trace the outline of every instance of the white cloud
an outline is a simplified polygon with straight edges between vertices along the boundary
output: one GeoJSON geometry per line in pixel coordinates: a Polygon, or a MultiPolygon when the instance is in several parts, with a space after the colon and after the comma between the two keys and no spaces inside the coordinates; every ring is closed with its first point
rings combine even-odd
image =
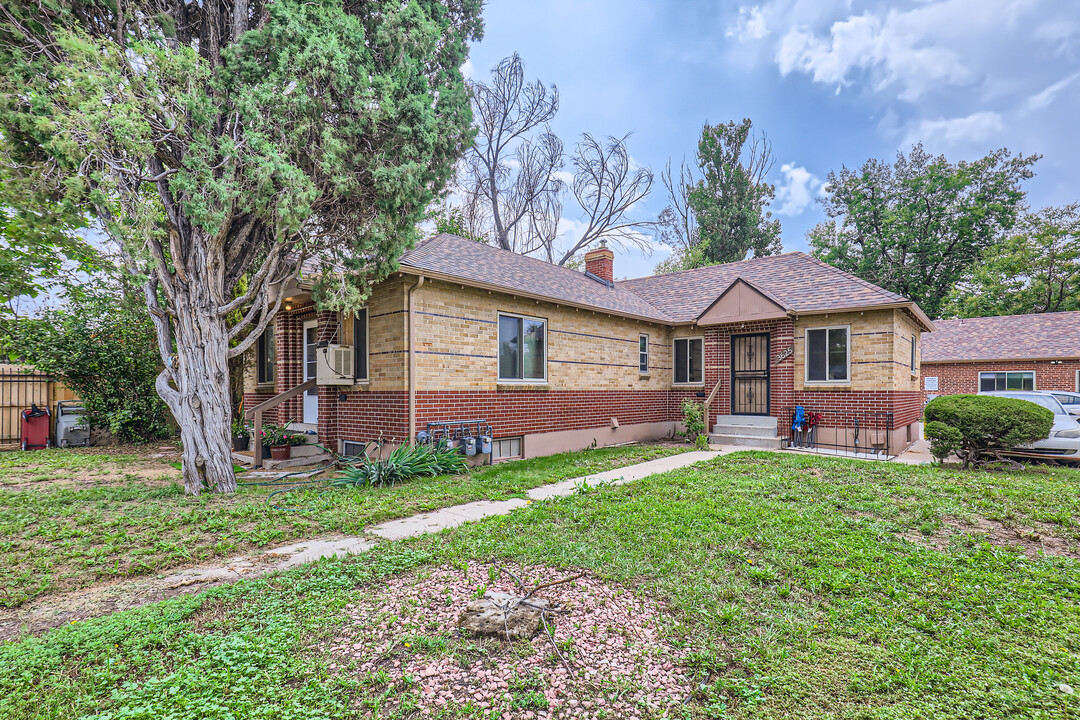
{"type": "Polygon", "coordinates": [[[963,117],[929,119],[923,120],[908,131],[904,144],[913,144],[921,141],[932,146],[954,147],[958,145],[974,143],[981,143],[990,139],[1003,131],[1005,126],[1002,117],[998,112],[982,111],[963,117]]]}
{"type": "Polygon", "coordinates": [[[825,37],[801,28],[792,28],[782,38],[775,59],[781,73],[785,75],[797,71],[811,75],[816,82],[835,84],[840,88],[853,82],[852,76],[860,72],[869,72],[875,90],[882,90],[895,85],[900,87],[899,98],[914,102],[931,89],[944,85],[962,85],[970,83],[975,77],[956,51],[933,43],[923,18],[916,14],[926,9],[904,13],[890,11],[884,17],[869,13],[833,23],[825,37]]]}
{"type": "Polygon", "coordinates": [[[475,79],[476,70],[471,58],[467,58],[464,64],[460,68],[463,76],[467,79],[475,79]]]}
{"type": "Polygon", "coordinates": [[[1059,93],[1079,77],[1080,73],[1076,73],[1064,79],[1050,85],[1038,93],[1029,97],[1025,105],[1027,111],[1035,111],[1043,109],[1049,106],[1054,100],[1059,93]]]}
{"type": "Polygon", "coordinates": [[[756,5],[751,7],[740,7],[738,17],[734,24],[727,29],[726,36],[735,38],[742,42],[762,39],[769,34],[769,29],[765,11],[756,5]]]}
{"type": "Polygon", "coordinates": [[[786,163],[780,167],[784,182],[778,186],[773,205],[777,207],[775,211],[778,215],[791,216],[798,215],[805,211],[813,202],[822,186],[823,182],[804,167],[797,166],[792,163],[786,163]]]}

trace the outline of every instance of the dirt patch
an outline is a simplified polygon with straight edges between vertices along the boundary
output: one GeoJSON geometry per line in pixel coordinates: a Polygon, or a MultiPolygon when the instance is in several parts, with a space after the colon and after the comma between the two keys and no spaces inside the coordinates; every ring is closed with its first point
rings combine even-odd
{"type": "Polygon", "coordinates": [[[1044,523],[1037,523],[1035,527],[1010,526],[1000,521],[976,516],[973,525],[954,518],[942,518],[943,531],[929,535],[916,531],[900,533],[901,537],[912,542],[931,546],[944,552],[955,538],[974,538],[998,547],[1021,552],[1027,557],[1032,559],[1042,556],[1065,557],[1080,560],[1080,545],[1074,540],[1069,540],[1053,534],[1054,526],[1044,523]]]}
{"type": "MultiPolygon", "coordinates": [[[[457,626],[467,604],[485,591],[521,593],[507,573],[490,572],[491,565],[470,562],[466,569],[443,567],[393,578],[368,591],[345,611],[353,621],[325,647],[337,660],[330,668],[353,675],[383,701],[360,709],[370,717],[383,717],[413,706],[418,717],[434,717],[466,706],[492,717],[629,718],[658,715],[692,695],[690,676],[673,650],[661,638],[658,607],[620,586],[604,583],[589,575],[538,591],[535,596],[559,608],[550,631],[510,643],[500,638],[480,637],[457,626]]],[[[564,569],[511,566],[506,568],[529,588],[575,573],[564,569]]]]}

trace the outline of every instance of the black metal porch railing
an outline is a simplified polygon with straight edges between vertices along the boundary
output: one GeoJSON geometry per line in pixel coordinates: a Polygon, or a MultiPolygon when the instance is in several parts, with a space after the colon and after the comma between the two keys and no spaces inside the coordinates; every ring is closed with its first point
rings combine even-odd
{"type": "Polygon", "coordinates": [[[796,407],[786,408],[779,424],[783,449],[801,450],[841,456],[886,459],[893,456],[892,447],[893,413],[884,411],[851,412],[847,411],[817,411],[811,406],[803,406],[803,423],[796,423],[796,407]]]}

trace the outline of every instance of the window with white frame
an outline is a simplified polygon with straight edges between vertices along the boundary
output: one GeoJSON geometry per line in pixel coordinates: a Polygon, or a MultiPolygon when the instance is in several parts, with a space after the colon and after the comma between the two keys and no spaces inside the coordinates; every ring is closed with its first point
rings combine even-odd
{"type": "Polygon", "coordinates": [[[850,329],[848,325],[807,329],[805,337],[806,360],[805,364],[806,382],[813,383],[836,383],[841,384],[850,382],[850,329]]]}
{"type": "Polygon", "coordinates": [[[1035,374],[1032,370],[1024,372],[979,372],[979,392],[989,392],[1009,390],[1035,391],[1035,374]]]}
{"type": "Polygon", "coordinates": [[[639,374],[649,374],[649,348],[648,346],[649,336],[645,334],[639,334],[639,374]]]}
{"type": "Polygon", "coordinates": [[[498,317],[498,380],[503,381],[524,381],[545,382],[547,378],[546,373],[546,321],[542,319],[501,313],[498,317]]]}
{"type": "Polygon", "coordinates": [[[274,382],[276,366],[276,349],[275,332],[273,326],[267,326],[262,335],[258,338],[257,345],[256,362],[257,382],[261,384],[274,382]]]}
{"type": "Polygon", "coordinates": [[[364,308],[359,310],[354,314],[353,325],[353,340],[354,378],[357,383],[369,380],[368,309],[364,308]]]}
{"type": "Polygon", "coordinates": [[[1080,393],[1080,370],[1076,370],[1076,392],[1080,393]]]}
{"type": "Polygon", "coordinates": [[[699,384],[704,382],[703,369],[703,338],[679,338],[674,340],[674,384],[699,384]]]}
{"type": "Polygon", "coordinates": [[[916,337],[912,336],[911,340],[910,365],[910,371],[913,375],[916,373],[917,348],[916,345],[916,337]]]}

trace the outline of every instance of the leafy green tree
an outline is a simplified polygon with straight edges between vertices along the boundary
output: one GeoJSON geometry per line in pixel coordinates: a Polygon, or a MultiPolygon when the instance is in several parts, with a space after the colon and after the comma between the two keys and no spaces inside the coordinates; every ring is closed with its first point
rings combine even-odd
{"type": "MultiPolygon", "coordinates": [[[[698,161],[703,177],[687,190],[686,203],[695,220],[687,222],[684,213],[676,213],[670,217],[680,227],[677,232],[688,243],[701,246],[698,256],[683,250],[684,264],[687,260],[705,265],[743,260],[751,253],[755,258],[781,252],[780,224],[766,208],[775,196],[775,187],[764,180],[773,164],[770,142],[764,135],[754,137],[750,118],[738,123],[705,125],[698,146],[698,161]]],[[[679,182],[685,184],[682,171],[679,182]]]]}
{"type": "Polygon", "coordinates": [[[486,239],[480,235],[475,235],[471,233],[464,210],[459,207],[444,207],[433,212],[430,218],[434,221],[436,234],[447,233],[486,244],[486,239]]]}
{"type": "Polygon", "coordinates": [[[931,317],[940,316],[944,300],[952,288],[990,246],[1015,224],[1025,204],[1021,181],[1034,176],[1031,168],[1039,156],[1012,156],[1003,148],[975,161],[950,164],[943,156],[931,157],[919,143],[906,156],[899,152],[893,165],[871,158],[857,171],[844,167],[839,173],[829,172],[822,202],[828,219],[807,233],[815,256],[863,279],[913,300],[931,317]]]}
{"type": "Polygon", "coordinates": [[[147,313],[141,291],[121,281],[98,281],[81,286],[69,286],[64,294],[65,302],[61,307],[46,309],[39,317],[18,319],[5,323],[11,334],[5,341],[6,349],[37,370],[60,378],[83,402],[91,426],[108,429],[120,442],[146,442],[169,435],[168,410],[154,388],[161,369],[161,357],[157,354],[154,328],[147,313]]]}
{"type": "Polygon", "coordinates": [[[471,138],[470,96],[459,68],[467,58],[468,40],[481,37],[480,0],[411,0],[407,2],[344,2],[340,0],[129,1],[51,0],[41,3],[0,3],[0,142],[16,191],[31,199],[55,197],[89,212],[122,250],[127,270],[141,281],[163,367],[155,386],[182,428],[185,490],[234,492],[236,484],[231,461],[228,359],[246,352],[273,319],[282,301],[280,289],[304,269],[314,279],[316,300],[322,308],[351,309],[362,303],[371,284],[392,271],[401,252],[415,240],[425,210],[440,194],[471,138]],[[240,310],[240,322],[226,320],[240,310]]]}
{"type": "Polygon", "coordinates": [[[1025,214],[1008,237],[985,250],[980,261],[972,265],[948,296],[943,311],[946,316],[961,317],[975,317],[1080,310],[1080,202],[1062,207],[1047,207],[1037,213],[1025,214]]]}

